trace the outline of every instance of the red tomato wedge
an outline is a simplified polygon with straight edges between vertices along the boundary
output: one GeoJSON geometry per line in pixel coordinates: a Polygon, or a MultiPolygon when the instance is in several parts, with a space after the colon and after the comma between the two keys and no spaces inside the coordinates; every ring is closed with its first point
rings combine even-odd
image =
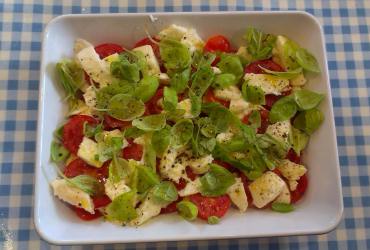
{"type": "Polygon", "coordinates": [[[149,114],[158,114],[162,112],[162,107],[158,105],[158,101],[163,97],[163,88],[159,88],[153,97],[145,104],[146,108],[146,113],[149,114]]]}
{"type": "Polygon", "coordinates": [[[132,159],[139,161],[141,160],[143,153],[143,146],[135,143],[134,144],[133,140],[128,140],[129,144],[129,146],[125,147],[122,151],[122,157],[127,160],[132,159]]]}
{"type": "Polygon", "coordinates": [[[204,51],[209,52],[217,52],[215,51],[224,52],[230,52],[230,44],[229,40],[225,37],[221,35],[216,35],[209,38],[208,39],[204,47],[204,51]]]}
{"type": "Polygon", "coordinates": [[[122,121],[108,115],[104,115],[103,125],[105,130],[120,129],[124,129],[130,127],[131,127],[131,121],[122,121]]]}
{"type": "Polygon", "coordinates": [[[102,215],[100,211],[96,210],[95,209],[95,213],[93,214],[90,213],[81,208],[73,206],[71,206],[72,209],[80,219],[87,221],[89,221],[102,217],[102,215]]]}
{"type": "Polygon", "coordinates": [[[64,168],[63,172],[66,177],[71,178],[72,178],[79,175],[88,175],[93,177],[103,182],[108,176],[108,169],[110,161],[105,162],[101,168],[97,168],[89,165],[81,159],[77,158],[70,163],[64,168]]]}
{"type": "Polygon", "coordinates": [[[300,164],[301,162],[301,157],[297,155],[293,149],[290,149],[287,154],[286,156],[286,160],[287,159],[297,164],[300,164]]]}
{"type": "Polygon", "coordinates": [[[298,184],[296,190],[291,192],[291,202],[294,203],[295,203],[301,199],[305,193],[308,186],[308,181],[307,174],[305,174],[298,180],[298,184]]]}
{"type": "Polygon", "coordinates": [[[102,59],[106,57],[116,53],[120,53],[124,51],[124,48],[120,45],[112,43],[105,43],[97,46],[95,48],[96,53],[99,55],[100,59],[102,59]]]}
{"type": "Polygon", "coordinates": [[[86,122],[91,125],[98,124],[98,121],[92,117],[84,115],[75,115],[77,116],[72,116],[64,126],[63,128],[62,137],[62,142],[65,148],[69,150],[72,154],[77,154],[79,147],[79,146],[82,141],[84,136],[83,131],[83,126],[85,122],[86,122]]]}
{"type": "Polygon", "coordinates": [[[94,208],[96,209],[99,208],[104,207],[111,203],[111,199],[106,195],[101,195],[103,196],[93,197],[94,208]]]}
{"type": "Polygon", "coordinates": [[[208,89],[203,98],[203,101],[206,102],[217,102],[226,107],[227,108],[229,107],[230,101],[223,100],[219,98],[217,98],[214,94],[214,93],[212,89],[208,89]]]}
{"type": "Polygon", "coordinates": [[[261,60],[255,61],[251,63],[245,67],[245,73],[264,74],[265,72],[260,67],[260,66],[266,69],[273,71],[277,71],[281,72],[285,70],[281,67],[281,66],[270,59],[265,59],[267,60],[261,60]]]}
{"type": "Polygon", "coordinates": [[[163,214],[172,213],[177,211],[177,206],[176,208],[177,203],[181,201],[182,199],[182,197],[177,197],[179,198],[175,201],[171,203],[166,207],[161,209],[161,212],[159,213],[163,214]]]}
{"type": "Polygon", "coordinates": [[[205,197],[200,194],[195,194],[188,197],[192,203],[193,202],[198,208],[198,218],[205,220],[206,220],[211,216],[216,216],[220,218],[224,216],[228,210],[231,204],[230,198],[226,195],[221,196],[217,197],[205,197]]]}

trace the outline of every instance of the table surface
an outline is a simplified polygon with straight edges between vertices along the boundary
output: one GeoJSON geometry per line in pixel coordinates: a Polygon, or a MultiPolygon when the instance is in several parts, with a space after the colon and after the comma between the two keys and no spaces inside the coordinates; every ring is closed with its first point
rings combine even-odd
{"type": "Polygon", "coordinates": [[[157,0],[101,1],[97,0],[85,1],[75,0],[61,1],[53,0],[37,1],[27,0],[23,2],[0,3],[0,165],[0,249],[129,249],[166,248],[195,249],[199,248],[270,249],[370,249],[370,183],[369,179],[370,147],[370,71],[364,71],[370,68],[370,1],[277,1],[272,0],[260,1],[222,0],[218,1],[196,0],[181,1],[157,0]],[[341,174],[345,209],[343,219],[337,229],[328,234],[313,236],[303,236],[250,239],[151,243],[85,246],[53,246],[40,239],[33,224],[33,183],[38,102],[38,92],[41,40],[42,30],[46,23],[54,17],[62,14],[79,13],[109,13],[177,11],[274,10],[305,10],[315,15],[323,25],[326,38],[326,45],[328,56],[341,170],[341,174]]]}

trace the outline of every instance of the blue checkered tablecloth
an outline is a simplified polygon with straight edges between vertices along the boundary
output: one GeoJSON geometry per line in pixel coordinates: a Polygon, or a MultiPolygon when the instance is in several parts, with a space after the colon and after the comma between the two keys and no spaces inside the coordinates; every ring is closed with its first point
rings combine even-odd
{"type": "Polygon", "coordinates": [[[0,1],[0,249],[145,249],[164,248],[195,249],[202,248],[217,249],[221,248],[242,249],[370,249],[370,165],[370,65],[370,1],[324,1],[284,1],[272,0],[260,1],[222,0],[218,1],[198,0],[173,1],[165,0],[122,0],[102,1],[96,0],[86,1],[74,0],[14,1],[0,1]],[[175,11],[282,10],[306,10],[318,17],[324,28],[326,39],[340,159],[345,211],[343,220],[335,231],[325,235],[251,239],[202,241],[136,244],[62,247],[49,245],[38,236],[33,223],[33,182],[35,154],[36,122],[38,103],[38,93],[41,40],[42,30],[46,23],[55,16],[72,13],[101,13],[175,11]]]}

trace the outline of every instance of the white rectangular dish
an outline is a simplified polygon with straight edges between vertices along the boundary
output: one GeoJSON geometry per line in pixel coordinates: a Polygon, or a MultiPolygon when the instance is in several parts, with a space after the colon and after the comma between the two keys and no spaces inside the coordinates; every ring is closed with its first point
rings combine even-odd
{"type": "Polygon", "coordinates": [[[183,13],[68,15],[55,18],[48,24],[44,32],[41,63],[39,106],[35,185],[35,201],[34,218],[37,231],[45,240],[57,244],[79,244],[191,240],[295,235],[324,233],[334,229],[339,222],[343,211],[342,195],[334,120],[323,31],[318,21],[308,13],[295,11],[283,12],[229,12],[183,13]],[[100,220],[90,222],[80,221],[67,206],[62,206],[51,194],[47,178],[53,179],[56,175],[55,169],[49,161],[51,143],[54,129],[62,122],[66,110],[55,79],[55,63],[62,58],[72,56],[74,39],[83,38],[95,44],[109,42],[130,45],[145,36],[145,28],[152,34],[173,23],[189,27],[194,27],[203,39],[215,34],[221,34],[231,39],[232,44],[242,45],[242,36],[248,26],[253,26],[267,33],[282,34],[291,38],[310,51],[317,58],[322,72],[310,78],[307,88],[318,92],[325,93],[326,97],[320,107],[326,118],[321,127],[312,137],[304,155],[303,161],[309,170],[309,186],[304,198],[297,205],[295,211],[287,214],[251,209],[244,214],[234,211],[227,214],[220,224],[210,225],[200,222],[190,223],[175,215],[160,216],[152,221],[137,228],[117,226],[100,220]]]}

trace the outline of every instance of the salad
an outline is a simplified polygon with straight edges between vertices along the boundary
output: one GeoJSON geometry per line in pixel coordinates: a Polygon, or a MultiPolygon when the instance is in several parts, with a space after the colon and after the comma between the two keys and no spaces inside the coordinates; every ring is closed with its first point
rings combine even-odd
{"type": "Polygon", "coordinates": [[[199,218],[211,224],[217,224],[232,206],[243,213],[251,209],[267,209],[283,213],[294,210],[294,204],[301,199],[308,186],[307,169],[301,162],[301,155],[311,136],[323,121],[324,117],[318,106],[325,96],[305,89],[307,75],[321,72],[314,56],[291,39],[282,35],[266,34],[254,28],[246,28],[243,45],[237,48],[224,36],[216,35],[204,40],[197,34],[195,29],[172,24],[154,36],[149,36],[129,47],[108,43],[95,46],[83,39],[76,39],[74,46],[74,57],[62,60],[56,64],[59,85],[63,90],[68,110],[65,122],[55,130],[51,150],[51,159],[55,164],[59,176],[51,183],[54,195],[66,204],[83,220],[90,220],[102,217],[107,221],[121,225],[138,226],[161,214],[174,213],[189,221],[199,218]]]}

